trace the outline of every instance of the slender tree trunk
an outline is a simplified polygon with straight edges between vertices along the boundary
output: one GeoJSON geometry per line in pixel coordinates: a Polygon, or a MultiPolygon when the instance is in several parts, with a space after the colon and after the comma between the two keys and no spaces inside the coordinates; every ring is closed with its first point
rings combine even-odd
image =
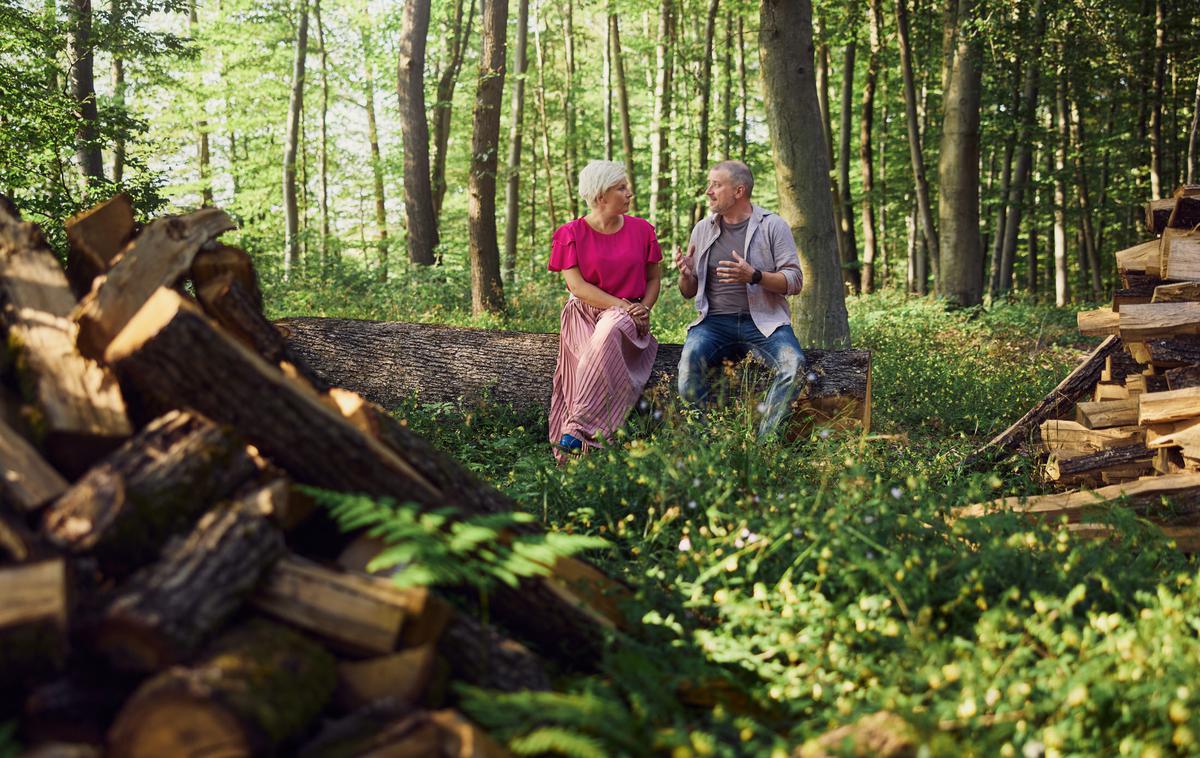
{"type": "MultiPolygon", "coordinates": [[[[119,47],[113,51],[111,71],[112,75],[113,105],[123,116],[126,112],[126,95],[127,87],[125,77],[123,52],[119,47]]],[[[122,182],[126,155],[126,146],[123,130],[118,130],[113,139],[113,163],[112,176],[113,182],[118,184],[122,182]]],[[[112,17],[112,26],[118,29],[123,22],[123,13],[122,0],[111,0],[110,10],[112,17]]]]}
{"type": "Polygon", "coordinates": [[[447,186],[445,177],[446,155],[450,135],[454,93],[463,62],[467,43],[470,38],[476,6],[475,0],[471,0],[464,24],[463,12],[465,0],[456,0],[452,30],[450,62],[442,72],[437,89],[437,101],[434,107],[434,121],[433,136],[434,146],[431,179],[435,219],[440,217],[447,186]]]}
{"type": "Polygon", "coordinates": [[[283,187],[285,227],[284,281],[288,280],[293,269],[300,265],[299,227],[299,215],[297,201],[296,160],[300,137],[300,121],[303,108],[303,97],[307,44],[308,17],[306,0],[299,0],[297,31],[294,55],[291,90],[283,162],[283,187]]]}
{"type": "MultiPolygon", "coordinates": [[[[211,159],[208,123],[206,118],[202,117],[197,120],[197,147],[198,167],[202,198],[202,206],[209,207],[214,204],[211,177],[211,159]]],[[[191,39],[195,40],[198,23],[196,0],[191,0],[188,4],[189,20],[188,32],[191,39]]],[[[204,87],[201,80],[196,83],[201,93],[199,98],[201,113],[205,107],[204,87]]],[[[203,73],[203,54],[198,58],[202,79],[203,73]]]]}
{"type": "MultiPolygon", "coordinates": [[[[907,4],[907,0],[896,0],[897,35],[900,58],[907,133],[914,180],[914,194],[921,231],[933,258],[939,257],[938,238],[934,225],[922,146],[921,121],[918,112],[918,101],[915,86],[907,4]]],[[[916,260],[918,270],[913,273],[917,293],[923,295],[927,292],[925,262],[922,255],[916,260]]]]}
{"type": "Polygon", "coordinates": [[[482,44],[479,75],[473,117],[468,213],[473,313],[478,314],[485,312],[500,313],[505,307],[495,216],[495,204],[499,133],[505,67],[508,0],[483,0],[481,8],[482,44]]]}
{"type": "MultiPolygon", "coordinates": [[[[621,45],[618,16],[614,13],[609,15],[609,22],[612,44],[612,55],[617,97],[617,104],[620,115],[625,164],[631,191],[635,191],[636,178],[633,141],[626,78],[621,45]]],[[[630,213],[634,212],[636,205],[636,196],[631,204],[630,213]]]]}
{"type": "MultiPolygon", "coordinates": [[[[704,32],[703,51],[701,58],[699,125],[699,142],[696,167],[698,180],[697,187],[703,187],[706,183],[709,160],[709,149],[712,89],[712,63],[716,21],[720,0],[709,0],[704,32]]],[[[705,205],[702,194],[693,207],[692,221],[697,223],[704,214],[705,205]]]]}
{"type": "MultiPolygon", "coordinates": [[[[1026,288],[1029,293],[1036,301],[1039,289],[1039,240],[1036,214],[1031,212],[1027,217],[1027,228],[1028,250],[1026,288]]],[[[1037,208],[1037,194],[1035,190],[1032,207],[1037,208]]]]}
{"type": "MultiPolygon", "coordinates": [[[[821,117],[828,164],[832,167],[834,163],[833,139],[829,98],[830,53],[828,44],[822,41],[818,44],[815,54],[815,68],[818,105],[821,117]]],[[[837,239],[839,256],[839,266],[846,261],[848,253],[846,251],[849,244],[843,222],[845,214],[837,176],[832,171],[829,176],[829,180],[837,239]]]]}
{"type": "Polygon", "coordinates": [[[1111,155],[1110,146],[1113,141],[1113,135],[1115,124],[1115,116],[1117,101],[1110,96],[1110,103],[1106,117],[1103,145],[1101,149],[1102,161],[1100,176],[1100,185],[1098,199],[1094,207],[1101,221],[1096,231],[1095,240],[1095,247],[1100,255],[1105,249],[1105,230],[1107,226],[1104,222],[1108,212],[1111,155]]]}
{"type": "Polygon", "coordinates": [[[844,245],[840,247],[842,277],[846,286],[856,294],[859,290],[859,267],[852,197],[850,183],[850,165],[854,75],[856,52],[857,0],[848,9],[853,36],[847,41],[843,53],[843,75],[841,93],[840,139],[838,159],[842,215],[840,221],[844,245]]]}
{"type": "Polygon", "coordinates": [[[889,140],[888,135],[891,119],[889,113],[890,99],[888,95],[888,78],[884,76],[881,87],[881,99],[882,103],[880,136],[878,141],[881,146],[879,153],[879,180],[878,184],[879,212],[877,237],[880,260],[880,288],[887,289],[892,276],[890,267],[888,227],[888,186],[887,161],[889,140]]]}
{"type": "Polygon", "coordinates": [[[566,0],[566,8],[563,17],[565,84],[561,92],[565,120],[564,145],[564,163],[565,181],[572,217],[580,216],[579,195],[573,190],[578,185],[576,167],[577,160],[576,137],[576,99],[577,95],[575,80],[576,65],[575,61],[574,0],[566,0]]]}
{"type": "Polygon", "coordinates": [[[939,160],[939,223],[941,234],[939,245],[941,255],[939,293],[951,303],[960,306],[972,306],[981,302],[983,258],[979,233],[979,176],[980,92],[979,43],[971,24],[975,11],[975,0],[958,0],[955,16],[945,19],[953,40],[948,50],[948,79],[943,102],[943,131],[939,160]]]}
{"type": "Polygon", "coordinates": [[[509,154],[506,196],[505,233],[505,250],[502,271],[502,277],[506,286],[512,286],[515,277],[520,206],[520,188],[521,170],[520,165],[524,126],[524,96],[526,75],[528,68],[527,44],[529,13],[529,0],[519,0],[516,47],[514,54],[515,72],[511,103],[511,119],[509,135],[509,154]]]}
{"type": "Polygon", "coordinates": [[[736,135],[734,123],[734,102],[733,85],[735,77],[733,51],[735,46],[733,20],[733,11],[727,9],[725,15],[725,43],[723,51],[723,80],[724,88],[722,105],[723,109],[722,129],[723,133],[723,159],[730,159],[735,153],[735,147],[736,135]]]}
{"type": "MultiPolygon", "coordinates": [[[[748,112],[749,108],[745,48],[744,17],[738,13],[738,71],[740,108],[739,125],[739,157],[742,162],[747,160],[748,140],[748,112]]],[[[1198,87],[1198,105],[1200,105],[1200,87],[1198,87]]]]}
{"type": "Polygon", "coordinates": [[[604,148],[605,160],[614,160],[613,93],[612,52],[613,48],[612,37],[612,25],[606,21],[604,31],[604,46],[602,60],[602,67],[604,91],[603,95],[604,121],[604,148]]]}
{"type": "Polygon", "coordinates": [[[1150,174],[1152,199],[1161,199],[1163,190],[1163,167],[1162,163],[1163,143],[1162,123],[1163,117],[1163,100],[1165,84],[1166,53],[1165,46],[1166,26],[1164,0],[1155,0],[1155,33],[1154,56],[1154,74],[1152,84],[1152,105],[1150,113],[1150,127],[1149,131],[1150,149],[1150,174]]]}
{"type": "Polygon", "coordinates": [[[1056,84],[1054,119],[1057,137],[1053,158],[1054,162],[1051,173],[1054,177],[1054,248],[1055,270],[1055,304],[1060,307],[1067,305],[1069,295],[1069,283],[1066,230],[1066,206],[1067,200],[1065,178],[1068,129],[1063,106],[1065,102],[1063,75],[1060,71],[1056,84]]]}
{"type": "MultiPolygon", "coordinates": [[[[992,247],[990,273],[988,290],[990,297],[994,298],[1010,289],[1012,285],[1011,265],[1006,279],[1003,260],[1003,249],[1006,233],[1007,207],[1012,181],[1014,153],[1017,147],[1017,134],[1013,133],[1006,138],[1000,169],[1000,181],[992,247]]],[[[1013,76],[1012,111],[1013,117],[1018,117],[1021,100],[1021,65],[1018,60],[1013,76]]]]}
{"type": "Polygon", "coordinates": [[[1191,184],[1196,181],[1197,144],[1200,137],[1200,74],[1197,75],[1197,83],[1193,107],[1193,116],[1189,131],[1187,154],[1187,168],[1186,183],[1191,184]]]}
{"type": "MultiPolygon", "coordinates": [[[[437,220],[434,212],[429,153],[429,130],[426,118],[424,76],[426,48],[431,9],[429,0],[406,0],[403,9],[397,55],[397,91],[404,151],[404,184],[409,260],[415,264],[432,265],[436,260],[434,250],[439,242],[437,220]]],[[[377,168],[378,203],[382,206],[382,170],[377,168]]],[[[372,125],[374,109],[368,100],[372,125]]],[[[381,235],[387,232],[381,225],[381,235]]],[[[368,63],[368,80],[370,80],[370,68],[368,63]]]]}
{"type": "Polygon", "coordinates": [[[77,162],[88,189],[105,179],[104,174],[98,124],[98,113],[94,80],[94,53],[92,37],[92,9],[91,0],[71,0],[69,11],[70,19],[68,43],[68,54],[73,62],[70,73],[71,93],[78,109],[75,140],[77,162]]]}
{"type": "Polygon", "coordinates": [[[320,125],[319,168],[321,242],[320,249],[322,275],[326,271],[329,255],[329,242],[331,238],[328,185],[328,126],[329,78],[328,57],[321,11],[320,0],[314,0],[314,13],[317,29],[321,68],[321,102],[320,125]]]}
{"type": "Polygon", "coordinates": [[[656,60],[655,98],[651,166],[651,186],[649,219],[656,225],[660,238],[669,239],[673,233],[669,221],[669,214],[665,211],[669,203],[668,173],[669,169],[669,140],[673,67],[673,41],[674,17],[673,0],[662,0],[660,6],[656,60]]]}
{"type": "Polygon", "coordinates": [[[1022,216],[1025,191],[1030,179],[1033,162],[1033,137],[1039,92],[1041,61],[1041,40],[1045,33],[1044,0],[1037,0],[1033,12],[1033,25],[1032,46],[1024,73],[1019,111],[1020,124],[1017,137],[1017,154],[1014,174],[1010,186],[1001,252],[999,292],[1003,292],[1010,286],[1022,216]]]}
{"type": "Polygon", "coordinates": [[[1091,284],[1093,299],[1099,301],[1104,293],[1104,288],[1101,277],[1102,273],[1095,233],[1088,181],[1088,174],[1085,155],[1085,133],[1077,101],[1071,100],[1066,112],[1068,119],[1071,140],[1073,144],[1075,175],[1082,232],[1084,239],[1084,248],[1091,276],[1091,284]]]}
{"type": "Polygon", "coordinates": [[[862,215],[864,248],[859,291],[868,294],[874,291],[875,263],[878,257],[878,246],[874,200],[875,190],[873,145],[874,107],[882,47],[882,0],[869,0],[868,5],[870,50],[862,97],[862,112],[860,126],[860,163],[863,180],[862,215]]]}
{"type": "Polygon", "coordinates": [[[848,346],[850,335],[843,288],[836,272],[838,265],[836,237],[827,178],[830,170],[826,150],[819,138],[822,126],[813,72],[812,8],[810,0],[763,0],[760,9],[760,54],[764,88],[764,102],[775,162],[781,214],[791,227],[801,255],[804,284],[793,319],[801,344],[827,348],[848,346]]]}
{"type": "MultiPolygon", "coordinates": [[[[363,32],[363,45],[365,56],[365,91],[364,96],[367,119],[371,164],[374,184],[375,210],[375,219],[377,230],[377,246],[379,261],[378,277],[380,281],[387,281],[389,264],[388,256],[389,248],[387,226],[386,203],[383,176],[383,165],[379,143],[376,115],[374,101],[375,92],[373,66],[371,59],[372,47],[369,35],[363,32]]],[[[409,173],[406,169],[406,190],[409,173]]],[[[409,234],[411,240],[413,231],[410,225],[409,234]]]]}
{"type": "MultiPolygon", "coordinates": [[[[541,9],[540,0],[536,0],[534,24],[535,52],[538,71],[537,105],[540,119],[543,162],[546,180],[547,205],[552,228],[557,228],[558,222],[554,194],[554,184],[550,149],[549,126],[545,102],[546,87],[545,82],[545,59],[544,50],[541,40],[541,9]]],[[[569,185],[565,190],[570,193],[569,185]]]]}

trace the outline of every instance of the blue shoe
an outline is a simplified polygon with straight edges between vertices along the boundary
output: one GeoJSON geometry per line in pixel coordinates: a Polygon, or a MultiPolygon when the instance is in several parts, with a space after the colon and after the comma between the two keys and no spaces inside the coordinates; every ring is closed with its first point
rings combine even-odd
{"type": "Polygon", "coordinates": [[[583,446],[583,441],[570,434],[564,434],[557,444],[557,447],[567,453],[578,453],[582,452],[583,446]]]}

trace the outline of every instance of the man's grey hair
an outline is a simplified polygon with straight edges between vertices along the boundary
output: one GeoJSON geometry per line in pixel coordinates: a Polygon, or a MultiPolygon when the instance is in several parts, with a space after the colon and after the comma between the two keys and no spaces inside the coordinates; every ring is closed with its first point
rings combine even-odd
{"type": "Polygon", "coordinates": [[[743,185],[746,189],[746,196],[750,197],[753,191],[754,181],[753,174],[747,165],[741,161],[733,160],[728,160],[719,163],[712,167],[712,170],[726,171],[734,185],[743,185]]]}
{"type": "Polygon", "coordinates": [[[581,198],[587,202],[590,207],[594,206],[598,198],[611,188],[628,179],[625,166],[622,162],[603,160],[592,160],[580,172],[578,182],[578,192],[581,198]]]}

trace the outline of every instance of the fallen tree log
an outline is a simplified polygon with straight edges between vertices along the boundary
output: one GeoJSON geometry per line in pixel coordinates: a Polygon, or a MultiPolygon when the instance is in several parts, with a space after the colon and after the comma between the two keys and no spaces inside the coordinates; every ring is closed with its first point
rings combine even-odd
{"type": "Polygon", "coordinates": [[[1190,473],[1146,478],[1107,486],[1092,490],[1084,490],[1027,497],[1011,497],[954,508],[955,518],[973,518],[996,512],[1014,512],[1049,520],[1065,516],[1072,522],[1080,521],[1085,514],[1101,505],[1125,498],[1130,507],[1140,510],[1158,509],[1165,498],[1179,506],[1194,507],[1200,504],[1200,474],[1190,473]]]}
{"type": "MultiPolygon", "coordinates": [[[[325,318],[290,318],[275,322],[284,331],[290,347],[325,381],[351,390],[384,407],[393,409],[415,394],[429,402],[490,401],[509,405],[521,412],[544,412],[548,409],[558,349],[557,333],[528,333],[460,328],[438,325],[325,318]]],[[[809,385],[796,404],[796,412],[811,412],[818,422],[851,419],[869,429],[870,415],[870,352],[862,350],[827,351],[805,350],[809,365],[809,385]]],[[[682,345],[661,343],[647,387],[666,382],[673,390],[682,345]]]]}

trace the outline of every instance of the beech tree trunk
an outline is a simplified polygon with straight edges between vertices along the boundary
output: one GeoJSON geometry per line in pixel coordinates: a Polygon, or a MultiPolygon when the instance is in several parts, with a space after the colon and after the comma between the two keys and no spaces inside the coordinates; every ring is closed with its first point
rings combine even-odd
{"type": "Polygon", "coordinates": [[[299,214],[297,201],[296,160],[300,139],[300,121],[303,104],[308,22],[307,0],[299,0],[297,35],[295,45],[292,79],[283,161],[283,190],[285,225],[284,264],[283,273],[284,281],[288,280],[292,271],[300,265],[299,224],[299,214]]]}
{"type": "MultiPolygon", "coordinates": [[[[840,139],[838,157],[838,172],[841,195],[841,220],[842,238],[845,244],[840,247],[842,279],[849,290],[855,293],[859,291],[859,266],[852,196],[850,185],[850,164],[853,99],[853,84],[857,39],[855,31],[846,43],[843,52],[843,75],[841,93],[840,139]]],[[[852,26],[857,24],[857,2],[849,8],[852,26]]]]}
{"type": "MultiPolygon", "coordinates": [[[[534,24],[534,35],[535,51],[538,69],[537,103],[541,129],[541,139],[543,167],[546,178],[547,207],[552,228],[557,228],[558,222],[554,194],[554,174],[551,157],[549,131],[549,122],[546,109],[545,56],[541,33],[541,0],[536,0],[534,24]]],[[[566,192],[570,194],[570,187],[565,187],[566,192]]]]}
{"type": "MultiPolygon", "coordinates": [[[[699,121],[699,141],[696,166],[697,188],[705,186],[709,163],[709,145],[712,91],[712,62],[716,22],[720,0],[709,0],[707,12],[701,61],[699,121]]],[[[704,216],[705,202],[702,194],[694,205],[692,220],[694,224],[704,216]]]]}
{"type": "MultiPolygon", "coordinates": [[[[815,55],[815,70],[818,105],[820,111],[827,154],[828,165],[832,167],[835,163],[829,97],[830,50],[828,44],[822,41],[817,44],[815,55]]],[[[831,172],[829,176],[830,189],[834,213],[834,223],[836,232],[839,258],[839,264],[845,260],[848,242],[842,221],[844,217],[843,200],[840,190],[837,175],[831,172]]],[[[814,34],[819,35],[819,28],[814,20],[814,34]]]]}
{"type": "Polygon", "coordinates": [[[76,158],[87,188],[105,180],[102,158],[98,122],[98,111],[94,80],[94,43],[92,39],[92,0],[70,0],[69,11],[68,54],[73,62],[70,72],[71,94],[78,108],[75,140],[76,144],[76,158]]]}
{"type": "Polygon", "coordinates": [[[1195,182],[1196,178],[1197,150],[1198,137],[1200,137],[1200,75],[1198,73],[1195,97],[1193,107],[1193,116],[1189,130],[1187,153],[1187,166],[1186,183],[1191,184],[1195,182]]]}
{"type": "Polygon", "coordinates": [[[875,186],[872,136],[874,120],[874,106],[882,48],[882,0],[868,0],[870,53],[862,97],[862,113],[860,127],[860,162],[863,181],[862,215],[864,246],[860,285],[860,291],[868,294],[874,291],[875,262],[879,256],[874,202],[875,186]]]}
{"type": "Polygon", "coordinates": [[[851,341],[841,277],[837,277],[837,246],[827,177],[829,173],[826,150],[821,139],[822,127],[813,72],[812,8],[810,0],[764,0],[760,8],[760,48],[767,120],[773,146],[781,213],[790,225],[801,254],[805,288],[797,300],[793,318],[801,344],[827,348],[844,347],[851,341]]]}
{"type": "Polygon", "coordinates": [[[1104,289],[1101,276],[1102,272],[1096,234],[1094,229],[1091,199],[1089,191],[1087,166],[1084,154],[1085,138],[1084,129],[1077,101],[1071,101],[1068,112],[1071,138],[1074,144],[1077,197],[1081,218],[1081,224],[1084,237],[1085,249],[1091,275],[1091,285],[1093,298],[1100,301],[1104,289]]]}
{"type": "MultiPolygon", "coordinates": [[[[389,250],[385,191],[384,187],[382,158],[380,149],[374,100],[375,92],[373,66],[371,61],[372,49],[369,33],[363,32],[363,43],[365,70],[365,84],[364,101],[366,110],[375,204],[375,221],[377,232],[377,250],[379,259],[378,278],[380,282],[388,280],[389,250]]],[[[406,186],[410,172],[406,171],[406,186]]]]}
{"type": "Polygon", "coordinates": [[[652,130],[651,185],[649,205],[649,219],[656,227],[660,239],[670,239],[674,231],[671,227],[669,213],[665,212],[669,205],[669,138],[671,115],[671,101],[673,58],[674,21],[673,0],[661,0],[658,23],[658,42],[656,50],[656,69],[654,115],[652,130]]]}
{"type": "Polygon", "coordinates": [[[404,5],[398,42],[397,87],[404,152],[404,169],[405,211],[408,224],[407,237],[410,262],[431,266],[436,260],[434,250],[439,241],[430,176],[429,147],[429,132],[425,106],[424,73],[430,13],[430,0],[408,0],[404,5]]]}
{"type": "Polygon", "coordinates": [[[982,302],[983,264],[979,220],[980,80],[978,32],[971,27],[975,14],[975,0],[957,0],[946,23],[951,45],[947,49],[947,78],[943,106],[943,131],[939,156],[939,211],[940,239],[939,294],[956,306],[971,306],[982,302]]]}
{"type": "Polygon", "coordinates": [[[437,90],[437,100],[434,107],[434,126],[433,133],[434,147],[431,183],[435,217],[440,218],[442,206],[447,187],[445,177],[446,153],[450,134],[454,92],[464,58],[467,41],[470,37],[476,6],[475,0],[471,0],[465,23],[463,17],[464,0],[456,0],[450,41],[451,57],[450,62],[439,79],[437,90]]]}
{"type": "Polygon", "coordinates": [[[1154,71],[1152,84],[1149,137],[1150,151],[1150,164],[1151,200],[1163,198],[1163,155],[1164,145],[1162,124],[1163,118],[1163,103],[1167,54],[1165,48],[1166,26],[1164,0],[1155,0],[1155,22],[1154,71]]]}
{"type": "Polygon", "coordinates": [[[608,17],[612,46],[612,55],[618,106],[621,124],[624,158],[630,191],[635,195],[630,207],[630,213],[634,213],[636,208],[636,174],[633,142],[626,77],[620,37],[618,16],[612,12],[608,17]]]}
{"type": "MultiPolygon", "coordinates": [[[[1057,132],[1051,173],[1054,177],[1054,237],[1055,289],[1056,305],[1060,307],[1067,305],[1069,295],[1069,288],[1066,225],[1066,208],[1067,200],[1065,179],[1068,130],[1064,105],[1065,99],[1063,75],[1061,71],[1056,81],[1056,91],[1054,115],[1054,122],[1057,132]]],[[[1055,49],[1061,52],[1061,45],[1055,49]]]]}
{"type": "Polygon", "coordinates": [[[472,307],[475,314],[486,312],[500,313],[505,307],[495,216],[496,177],[498,161],[500,117],[505,69],[506,31],[508,15],[508,0],[483,0],[481,18],[483,40],[473,119],[471,150],[472,159],[468,185],[468,217],[470,244],[472,307]]]}
{"type": "Polygon", "coordinates": [[[575,190],[577,186],[576,155],[576,100],[578,96],[575,79],[574,0],[566,0],[566,6],[563,14],[564,62],[565,85],[560,93],[564,116],[564,173],[570,210],[573,218],[580,216],[579,195],[575,190]]]}
{"type": "Polygon", "coordinates": [[[319,207],[321,230],[321,241],[320,245],[322,273],[328,264],[329,242],[331,238],[328,191],[328,138],[327,121],[329,101],[329,80],[328,57],[320,6],[320,0],[314,0],[314,12],[317,28],[321,67],[321,102],[320,125],[319,166],[320,200],[319,207]]]}
{"type": "Polygon", "coordinates": [[[505,284],[510,286],[514,283],[517,254],[517,243],[520,215],[520,166],[524,127],[524,103],[525,83],[528,67],[527,45],[529,14],[529,0],[519,0],[516,49],[514,55],[516,68],[514,85],[512,91],[505,215],[505,250],[502,271],[502,277],[505,284]]]}
{"type": "MultiPolygon", "coordinates": [[[[127,87],[125,78],[124,59],[121,49],[113,50],[111,71],[112,75],[113,105],[123,116],[126,112],[126,103],[125,99],[127,87]]],[[[113,138],[113,161],[112,178],[114,183],[118,184],[122,183],[126,154],[125,138],[119,129],[113,138]]],[[[123,21],[123,11],[122,0],[111,0],[110,11],[114,28],[119,28],[123,21]]]]}
{"type": "MultiPolygon", "coordinates": [[[[1001,284],[1003,249],[1007,218],[1007,204],[1012,178],[1013,159],[1016,148],[1016,134],[1011,134],[1005,141],[1000,170],[1000,184],[997,195],[999,199],[997,206],[992,241],[992,252],[990,258],[990,273],[988,287],[989,295],[994,298],[1001,292],[1005,292],[1011,288],[1011,277],[1001,284]]],[[[1019,61],[1013,79],[1013,115],[1019,115],[1020,97],[1019,85],[1020,81],[1019,61]]]]}

